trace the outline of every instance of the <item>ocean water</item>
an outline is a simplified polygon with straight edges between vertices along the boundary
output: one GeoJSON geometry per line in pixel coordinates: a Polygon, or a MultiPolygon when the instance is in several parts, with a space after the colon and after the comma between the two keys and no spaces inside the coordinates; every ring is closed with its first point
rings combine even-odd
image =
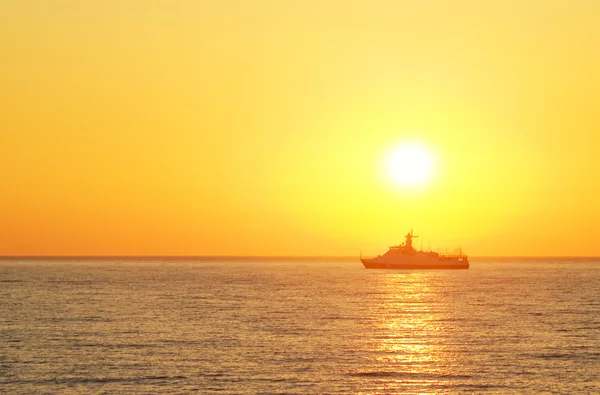
{"type": "Polygon", "coordinates": [[[358,260],[296,259],[259,259],[245,260],[208,258],[193,260],[0,260],[0,392],[14,394],[51,393],[133,393],[272,394],[480,393],[600,393],[600,259],[473,260],[468,271],[397,271],[364,269],[358,260]]]}

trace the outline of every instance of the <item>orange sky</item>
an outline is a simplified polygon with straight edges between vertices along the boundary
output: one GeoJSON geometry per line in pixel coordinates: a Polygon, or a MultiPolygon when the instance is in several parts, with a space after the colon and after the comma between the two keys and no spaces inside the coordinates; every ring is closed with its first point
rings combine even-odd
{"type": "Polygon", "coordinates": [[[600,1],[309,1],[125,1],[4,1],[0,3],[0,255],[98,254],[237,255],[346,255],[382,253],[412,227],[433,247],[453,248],[460,243],[469,255],[600,255],[600,1]],[[420,141],[436,155],[436,176],[421,189],[405,190],[386,179],[381,164],[389,148],[408,140],[420,141]]]}

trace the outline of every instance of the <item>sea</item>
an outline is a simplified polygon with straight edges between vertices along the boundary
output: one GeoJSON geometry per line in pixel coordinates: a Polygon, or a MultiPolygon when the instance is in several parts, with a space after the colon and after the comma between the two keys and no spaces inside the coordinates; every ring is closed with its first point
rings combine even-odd
{"type": "Polygon", "coordinates": [[[263,258],[207,257],[199,258],[5,258],[0,261],[0,393],[13,394],[376,394],[537,394],[541,393],[576,394],[600,393],[600,258],[472,258],[470,270],[440,270],[404,271],[364,269],[357,258],[263,258]]]}

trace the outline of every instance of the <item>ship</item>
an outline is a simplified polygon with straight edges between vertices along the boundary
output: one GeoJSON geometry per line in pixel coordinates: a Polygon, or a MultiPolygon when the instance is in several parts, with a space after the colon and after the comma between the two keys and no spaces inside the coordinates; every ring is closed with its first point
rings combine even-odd
{"type": "Polygon", "coordinates": [[[413,246],[413,239],[417,237],[412,230],[405,235],[405,242],[400,245],[389,247],[388,251],[382,255],[371,258],[364,258],[361,253],[360,259],[366,269],[371,269],[469,269],[468,255],[463,254],[462,247],[453,253],[440,253],[433,251],[416,250],[413,246]]]}

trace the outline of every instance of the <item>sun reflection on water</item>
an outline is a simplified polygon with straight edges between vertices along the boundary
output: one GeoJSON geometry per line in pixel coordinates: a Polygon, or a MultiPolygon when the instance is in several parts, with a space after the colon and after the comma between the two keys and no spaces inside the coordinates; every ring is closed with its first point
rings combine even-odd
{"type": "Polygon", "coordinates": [[[458,353],[453,342],[452,328],[448,324],[453,322],[451,305],[452,301],[442,297],[442,293],[435,283],[438,274],[434,272],[404,272],[400,273],[383,273],[378,276],[370,313],[372,333],[370,337],[368,360],[369,371],[364,374],[376,379],[382,390],[405,392],[418,391],[419,393],[438,392],[449,386],[449,381],[457,375],[458,353]]]}

